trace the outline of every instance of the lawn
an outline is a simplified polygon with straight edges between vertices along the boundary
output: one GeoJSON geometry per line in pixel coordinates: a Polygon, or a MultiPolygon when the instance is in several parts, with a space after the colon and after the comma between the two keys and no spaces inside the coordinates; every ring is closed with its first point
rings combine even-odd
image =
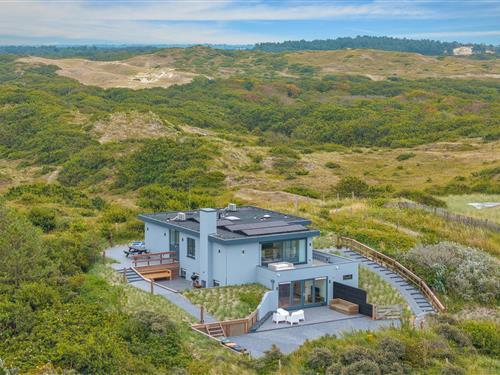
{"type": "Polygon", "coordinates": [[[247,316],[256,309],[267,289],[263,286],[259,284],[246,284],[221,287],[197,289],[193,289],[183,292],[184,296],[188,298],[193,303],[199,305],[204,305],[208,312],[220,320],[225,320],[243,318],[247,316]]]}
{"type": "Polygon", "coordinates": [[[467,195],[452,195],[442,199],[446,201],[449,211],[459,214],[489,220],[500,224],[500,206],[487,208],[478,209],[468,204],[469,203],[492,202],[500,202],[500,195],[474,194],[467,195]]]}

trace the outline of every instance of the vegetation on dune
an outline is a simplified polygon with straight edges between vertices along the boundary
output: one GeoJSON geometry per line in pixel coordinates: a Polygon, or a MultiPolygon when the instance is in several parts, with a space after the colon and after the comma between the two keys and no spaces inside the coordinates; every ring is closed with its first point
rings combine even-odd
{"type": "MultiPolygon", "coordinates": [[[[121,277],[97,263],[102,247],[143,237],[143,224],[136,219],[138,212],[194,209],[203,206],[225,206],[229,201],[254,204],[307,217],[326,235],[314,243],[332,248],[337,234],[351,237],[397,259],[427,281],[439,294],[450,312],[459,313],[460,309],[493,308],[498,302],[498,259],[500,240],[498,232],[454,223],[426,211],[390,208],[388,202],[405,199],[466,214],[460,207],[470,200],[499,200],[498,141],[498,85],[495,81],[443,79],[439,78],[373,81],[362,76],[322,74],[319,67],[290,60],[291,56],[257,51],[223,51],[200,47],[157,51],[178,68],[189,67],[214,79],[199,77],[185,85],[143,90],[114,89],[104,90],[58,76],[54,66],[30,66],[15,60],[19,56],[0,55],[0,186],[2,193],[0,220],[0,368],[19,368],[20,372],[145,373],[274,373],[329,373],[460,373],[459,367],[470,373],[498,373],[498,324],[492,320],[441,319],[422,331],[389,329],[376,334],[356,333],[340,338],[327,337],[307,343],[289,356],[273,350],[260,360],[236,359],[227,351],[188,328],[192,320],[167,301],[121,284],[121,277]],[[115,114],[134,111],[132,126],[142,126],[140,118],[153,119],[165,130],[146,137],[101,137],[95,127],[115,114]]],[[[247,285],[187,291],[186,296],[220,319],[244,317],[255,309],[266,289],[247,285]]],[[[362,269],[361,278],[375,304],[400,303],[396,292],[362,269]]],[[[94,58],[110,58],[101,50],[94,58]]]]}
{"type": "Polygon", "coordinates": [[[490,304],[498,304],[500,297],[500,262],[493,257],[483,253],[479,250],[448,242],[442,242],[435,245],[419,245],[407,252],[404,257],[406,263],[411,265],[413,269],[427,280],[433,289],[441,293],[453,296],[466,301],[474,300],[490,304]]]}
{"type": "Polygon", "coordinates": [[[237,319],[246,317],[257,308],[263,296],[267,289],[259,284],[245,284],[241,285],[236,285],[220,287],[188,290],[182,293],[196,305],[203,305],[210,314],[221,320],[237,319]]]}
{"type": "MultiPolygon", "coordinates": [[[[358,36],[356,37],[341,37],[333,39],[306,41],[305,40],[295,41],[275,42],[277,43],[268,42],[256,44],[255,49],[270,52],[295,51],[306,50],[336,50],[350,48],[364,48],[377,49],[389,51],[399,51],[420,53],[426,55],[449,55],[453,54],[453,49],[464,45],[457,42],[444,42],[432,40],[417,40],[396,38],[392,37],[364,36],[358,36]]],[[[499,52],[497,47],[491,45],[473,44],[472,46],[475,53],[483,53],[487,50],[499,52]]]]}

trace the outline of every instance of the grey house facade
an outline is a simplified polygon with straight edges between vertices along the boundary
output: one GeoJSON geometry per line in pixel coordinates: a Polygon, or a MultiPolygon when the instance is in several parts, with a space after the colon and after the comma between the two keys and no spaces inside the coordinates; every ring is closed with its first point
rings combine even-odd
{"type": "Polygon", "coordinates": [[[278,307],[297,308],[326,304],[332,297],[332,286],[334,281],[358,287],[358,264],[348,259],[315,251],[312,245],[312,238],[319,235],[319,231],[309,228],[310,220],[295,216],[251,206],[240,206],[230,205],[223,209],[204,208],[196,211],[182,212],[171,212],[139,215],[139,219],[145,223],[145,238],[146,248],[153,252],[174,251],[180,264],[180,276],[188,279],[194,274],[198,276],[202,286],[208,287],[252,283],[260,283],[271,290],[266,295],[265,302],[269,311],[278,307]]]}

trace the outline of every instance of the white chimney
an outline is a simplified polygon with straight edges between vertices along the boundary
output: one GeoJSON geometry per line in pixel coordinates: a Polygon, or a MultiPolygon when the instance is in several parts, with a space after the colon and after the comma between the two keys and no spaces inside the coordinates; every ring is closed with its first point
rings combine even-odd
{"type": "Polygon", "coordinates": [[[237,210],[237,205],[233,203],[229,203],[228,207],[227,208],[228,211],[232,212],[236,212],[237,210]]]}
{"type": "Polygon", "coordinates": [[[211,273],[212,261],[211,257],[212,253],[211,244],[209,240],[209,236],[217,233],[217,210],[210,208],[202,208],[200,211],[200,233],[199,248],[200,270],[200,279],[207,287],[212,286],[212,271],[211,273]]]}

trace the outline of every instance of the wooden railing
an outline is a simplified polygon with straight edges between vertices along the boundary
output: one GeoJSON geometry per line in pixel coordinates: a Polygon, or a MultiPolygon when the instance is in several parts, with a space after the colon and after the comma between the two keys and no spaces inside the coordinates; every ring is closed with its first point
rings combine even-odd
{"type": "Polygon", "coordinates": [[[133,255],[132,258],[135,267],[141,263],[146,263],[148,266],[154,264],[163,264],[172,263],[178,260],[172,256],[177,254],[176,252],[168,251],[169,252],[164,252],[144,254],[133,255]]]}
{"type": "Polygon", "coordinates": [[[214,322],[210,323],[205,323],[193,324],[192,328],[205,334],[208,335],[207,325],[208,326],[216,324],[220,324],[224,331],[226,337],[233,336],[238,336],[250,332],[251,328],[257,323],[257,319],[258,313],[256,309],[245,318],[214,322]]]}
{"type": "Polygon", "coordinates": [[[337,246],[344,246],[354,250],[377,263],[387,267],[415,285],[431,303],[435,309],[439,312],[445,311],[445,307],[439,300],[427,284],[419,277],[395,260],[351,238],[343,237],[338,237],[337,246]]]}

